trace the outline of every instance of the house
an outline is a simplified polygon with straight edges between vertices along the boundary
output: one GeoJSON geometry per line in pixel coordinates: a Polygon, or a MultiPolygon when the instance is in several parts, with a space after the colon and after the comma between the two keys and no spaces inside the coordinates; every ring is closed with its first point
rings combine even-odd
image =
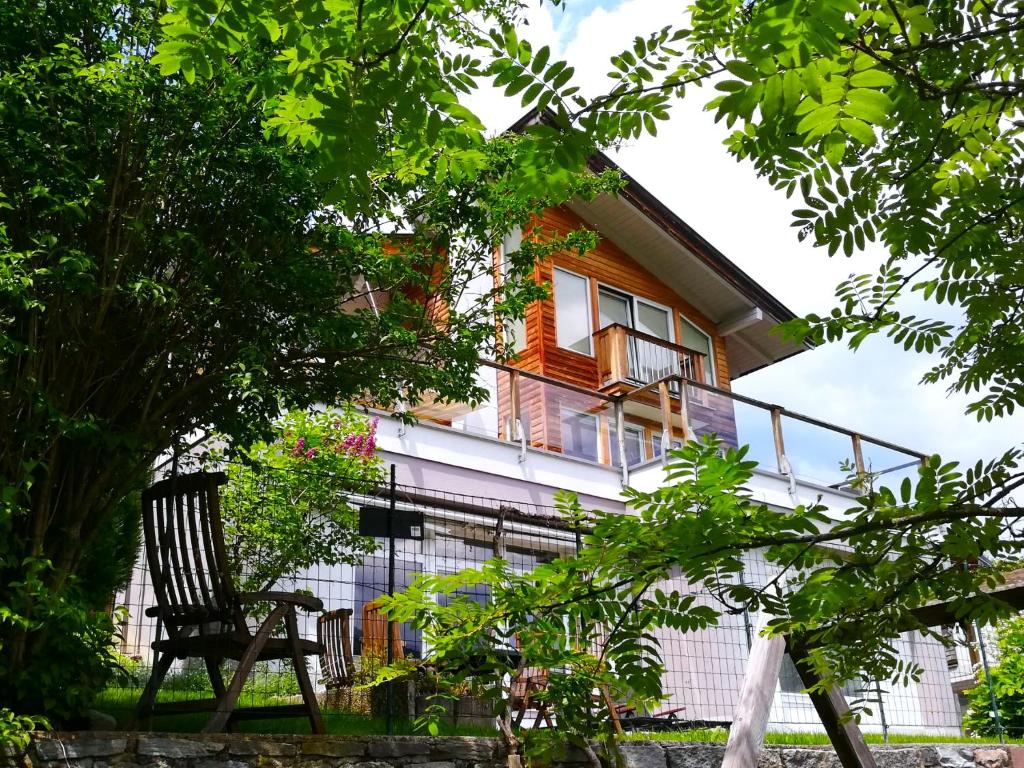
{"type": "MultiPolygon", "coordinates": [[[[665,448],[712,432],[729,445],[749,444],[749,457],[759,462],[750,490],[764,502],[783,510],[818,499],[837,514],[852,505],[849,470],[879,472],[887,483],[914,476],[924,454],[862,434],[852,425],[838,425],[734,393],[734,380],[807,350],[771,332],[794,314],[626,173],[621,193],[554,207],[508,238],[495,255],[494,274],[481,276],[480,296],[501,277],[503,258],[537,230],[563,232],[585,225],[599,234],[599,245],[585,256],[557,255],[535,267],[535,280],[551,285],[550,297],[531,306],[522,322],[508,324],[504,331],[517,356],[507,364],[481,360],[477,377],[489,396],[477,404],[423,401],[407,408],[418,420],[410,425],[382,411],[376,438],[380,456],[395,467],[401,490],[394,508],[415,520],[398,539],[393,564],[383,549],[359,565],[316,569],[290,580],[289,588],[309,588],[331,608],[353,608],[354,652],[360,654],[373,600],[391,587],[401,590],[419,572],[447,573],[478,564],[499,552],[515,567],[525,570],[580,547],[580,535],[557,518],[552,507],[557,490],[576,491],[584,507],[629,513],[620,493],[626,485],[647,491],[665,483],[665,448]]],[[[727,613],[716,628],[685,634],[661,630],[668,708],[685,707],[686,720],[731,722],[759,616],[727,613]]],[[[900,651],[923,668],[923,678],[907,687],[888,689],[868,681],[848,684],[847,695],[874,701],[862,725],[867,730],[959,736],[960,718],[945,648],[938,642],[910,632],[899,640],[900,651]]],[[[784,662],[771,717],[771,729],[820,730],[820,723],[791,662],[784,662]]],[[[123,651],[145,657],[152,627],[133,617],[123,651]]],[[[770,568],[757,552],[750,554],[745,575],[753,584],[771,579],[770,568]]],[[[411,628],[400,629],[405,652],[420,653],[422,641],[411,628]]],[[[148,605],[141,581],[122,601],[132,605],[148,605]]],[[[590,161],[594,171],[618,167],[600,153],[590,161]]],[[[356,501],[367,509],[382,508],[379,498],[356,501]]],[[[315,619],[308,619],[303,634],[315,635],[315,619]]]]}
{"type": "MultiPolygon", "coordinates": [[[[648,491],[664,482],[664,447],[712,432],[729,445],[750,444],[750,456],[760,462],[751,490],[782,510],[818,498],[837,513],[850,506],[849,468],[880,473],[887,484],[914,476],[924,454],[855,432],[855,425],[836,425],[733,393],[731,384],[742,376],[807,350],[771,332],[794,314],[625,172],[622,192],[552,208],[506,240],[494,263],[499,280],[504,253],[517,249],[521,238],[588,227],[600,235],[598,247],[583,257],[561,254],[535,266],[535,280],[551,285],[550,297],[531,306],[524,320],[505,327],[516,358],[505,365],[481,360],[478,376],[490,397],[476,405],[427,401],[409,408],[419,421],[413,426],[382,418],[377,443],[385,460],[396,465],[400,483],[533,508],[549,508],[558,489],[576,491],[585,505],[628,513],[619,495],[625,484],[648,491]]],[[[726,616],[720,628],[684,635],[663,631],[668,707],[685,707],[688,719],[730,721],[757,624],[757,616],[726,616]]],[[[959,735],[960,716],[951,687],[945,649],[938,642],[910,633],[899,640],[903,652],[924,668],[922,680],[906,688],[887,690],[873,683],[848,684],[848,696],[875,701],[865,729],[959,735]]],[[[493,554],[488,543],[495,528],[482,504],[474,524],[453,525],[427,512],[421,557],[405,552],[399,571],[410,574],[427,567],[444,572],[480,562],[493,554]]],[[[772,715],[772,729],[815,729],[819,723],[790,662],[785,661],[772,715]]],[[[534,563],[572,548],[572,535],[519,521],[519,555],[534,563]]],[[[751,581],[768,578],[768,566],[755,554],[748,565],[751,581]]],[[[590,161],[593,171],[620,168],[600,153],[590,161]]]]}

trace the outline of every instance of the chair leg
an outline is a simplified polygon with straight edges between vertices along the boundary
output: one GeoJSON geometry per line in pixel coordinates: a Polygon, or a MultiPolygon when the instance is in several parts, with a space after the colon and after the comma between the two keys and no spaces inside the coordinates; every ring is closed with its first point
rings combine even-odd
{"type": "Polygon", "coordinates": [[[299,634],[296,613],[294,607],[291,607],[285,616],[286,632],[291,645],[293,665],[299,686],[307,711],[313,735],[326,733],[320,709],[313,686],[310,680],[305,658],[299,646],[299,634]]]}
{"type": "Polygon", "coordinates": [[[231,683],[223,695],[219,697],[216,711],[202,730],[206,733],[222,732],[231,718],[246,679],[275,627],[282,619],[289,606],[282,604],[275,608],[259,627],[241,658],[233,676],[231,683]]]}
{"type": "Polygon", "coordinates": [[[174,656],[166,652],[163,656],[158,655],[145,688],[138,702],[136,718],[141,730],[150,730],[152,726],[152,718],[158,691],[174,660],[174,656]]]}
{"type": "MultiPolygon", "coordinates": [[[[225,694],[226,688],[220,668],[223,659],[218,658],[206,657],[204,661],[215,697],[219,699],[225,694]]],[[[234,732],[236,723],[235,718],[230,718],[226,727],[230,732],[234,732]]]]}

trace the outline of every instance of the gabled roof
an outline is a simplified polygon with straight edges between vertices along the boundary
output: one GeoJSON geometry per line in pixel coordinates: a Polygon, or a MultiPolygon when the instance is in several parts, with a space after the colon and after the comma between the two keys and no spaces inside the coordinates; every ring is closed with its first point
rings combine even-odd
{"type": "MultiPolygon", "coordinates": [[[[568,206],[601,235],[611,240],[711,320],[727,338],[728,358],[733,379],[808,349],[811,345],[799,345],[782,339],[770,331],[777,324],[795,318],[795,314],[667,207],[605,154],[597,151],[590,159],[589,166],[596,174],[609,169],[619,172],[626,184],[617,195],[601,195],[591,201],[573,201],[568,206]]],[[[509,128],[510,132],[522,132],[530,125],[550,117],[532,110],[509,128]]]]}

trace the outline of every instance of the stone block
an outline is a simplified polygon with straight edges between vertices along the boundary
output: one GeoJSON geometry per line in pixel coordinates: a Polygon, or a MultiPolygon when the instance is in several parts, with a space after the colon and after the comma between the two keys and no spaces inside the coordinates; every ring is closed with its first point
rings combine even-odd
{"type": "Polygon", "coordinates": [[[920,765],[924,768],[935,768],[941,764],[940,756],[937,749],[929,746],[930,747],[922,747],[918,748],[920,765]]]}
{"type": "Polygon", "coordinates": [[[725,744],[698,744],[673,744],[665,746],[665,753],[667,760],[668,768],[720,768],[724,759],[725,749],[725,744]]]}
{"type": "Polygon", "coordinates": [[[300,750],[302,755],[333,757],[360,757],[365,755],[367,747],[365,741],[352,739],[316,739],[303,742],[300,750]]]}
{"type": "Polygon", "coordinates": [[[915,747],[895,747],[897,748],[877,749],[872,750],[878,768],[917,768],[923,764],[919,749],[915,747]]]}
{"type": "Polygon", "coordinates": [[[1024,768],[1024,747],[1016,746],[1008,746],[1007,750],[1010,762],[1011,768],[1024,768]]]}
{"type": "Polygon", "coordinates": [[[619,749],[622,759],[622,764],[627,768],[667,768],[666,750],[662,745],[655,743],[633,743],[625,742],[620,745],[619,749]]]}
{"type": "Polygon", "coordinates": [[[370,739],[367,752],[370,757],[385,758],[394,758],[427,755],[431,753],[431,744],[427,739],[411,737],[395,737],[391,738],[384,738],[370,739]]]}
{"type": "Polygon", "coordinates": [[[273,739],[254,739],[240,738],[228,742],[228,753],[233,756],[278,757],[292,757],[296,755],[297,749],[294,743],[280,741],[273,739]]]}
{"type": "Polygon", "coordinates": [[[975,764],[981,768],[1009,768],[1010,763],[1008,754],[1006,750],[1002,748],[982,748],[975,750],[973,756],[975,764]]]}
{"type": "Polygon", "coordinates": [[[940,768],[975,768],[974,756],[972,750],[954,745],[948,745],[942,744],[934,747],[938,755],[940,768]]]}
{"type": "Polygon", "coordinates": [[[830,747],[829,749],[786,749],[784,759],[785,765],[789,768],[842,768],[838,757],[830,747]]]}
{"type": "Polygon", "coordinates": [[[41,761],[48,761],[83,758],[88,757],[106,757],[124,753],[127,749],[129,741],[125,738],[95,737],[83,737],[72,739],[48,738],[36,740],[35,745],[36,754],[41,761]]]}
{"type": "Polygon", "coordinates": [[[417,762],[415,758],[406,764],[410,766],[415,766],[415,768],[456,768],[455,762],[441,761],[437,761],[417,762]]]}
{"type": "Polygon", "coordinates": [[[439,737],[431,740],[429,753],[432,760],[444,762],[451,761],[460,761],[486,763],[497,759],[499,744],[497,739],[485,737],[439,737]]]}
{"type": "Polygon", "coordinates": [[[193,768],[249,768],[248,763],[242,761],[232,760],[209,760],[197,761],[193,764],[193,768]]]}
{"type": "Polygon", "coordinates": [[[222,751],[223,745],[218,743],[192,739],[160,737],[140,737],[138,741],[137,754],[141,756],[175,759],[206,757],[222,751]]]}
{"type": "Polygon", "coordinates": [[[358,762],[349,764],[349,768],[394,768],[391,763],[379,761],[367,761],[365,762],[358,762]]]}

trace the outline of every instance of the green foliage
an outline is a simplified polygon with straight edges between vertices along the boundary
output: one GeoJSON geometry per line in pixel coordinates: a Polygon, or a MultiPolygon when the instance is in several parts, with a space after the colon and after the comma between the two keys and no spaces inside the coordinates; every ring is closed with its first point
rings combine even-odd
{"type": "Polygon", "coordinates": [[[236,582],[243,591],[269,590],[281,577],[296,574],[317,564],[328,566],[345,563],[355,565],[376,549],[372,538],[358,536],[358,508],[347,500],[350,493],[372,493],[384,479],[383,463],[375,454],[376,417],[371,421],[348,406],[343,410],[291,411],[275,423],[276,437],[272,442],[259,441],[240,452],[243,461],[226,463],[228,482],[223,491],[224,526],[236,582]]]}
{"type": "MultiPolygon", "coordinates": [[[[998,663],[990,669],[991,680],[1004,733],[1018,737],[1024,735],[1024,615],[1000,622],[997,626],[998,663]]],[[[964,727],[973,734],[984,735],[994,735],[998,733],[992,711],[990,692],[983,670],[978,670],[979,685],[967,693],[969,708],[964,720],[964,727]]]]}
{"type": "Polygon", "coordinates": [[[908,350],[938,352],[942,360],[924,375],[925,382],[947,382],[951,390],[979,394],[968,410],[989,421],[1024,404],[1020,375],[1024,344],[1020,333],[1021,235],[1024,218],[1024,125],[1019,118],[1024,99],[1021,11],[1017,2],[866,0],[788,0],[765,2],[692,2],[687,54],[698,60],[723,61],[728,74],[714,83],[721,94],[707,105],[733,132],[725,143],[737,158],[746,159],[779,190],[803,200],[792,214],[800,238],[848,256],[877,242],[889,255],[876,274],[854,275],[838,287],[839,306],[828,315],[811,315],[788,326],[789,335],[818,342],[845,339],[854,350],[870,335],[883,334],[908,350]],[[908,313],[907,304],[924,305],[927,316],[908,313]]]}
{"type": "Polygon", "coordinates": [[[384,600],[392,618],[421,627],[428,652],[423,660],[398,663],[378,677],[411,674],[425,666],[441,677],[441,685],[468,685],[497,703],[507,698],[507,650],[518,647],[526,666],[550,669],[550,695],[558,715],[559,728],[573,737],[610,733],[607,713],[592,693],[605,688],[616,701],[654,707],[661,697],[662,656],[655,630],[661,627],[688,632],[714,625],[723,611],[764,611],[770,614],[769,632],[800,635],[813,650],[811,660],[827,685],[859,677],[902,684],[918,678],[922,670],[898,655],[894,638],[911,629],[934,633],[914,620],[910,611],[932,601],[952,600],[957,615],[992,622],[1006,607],[977,591],[1003,579],[998,567],[964,570],[958,563],[989,553],[1015,552],[1015,544],[1002,536],[1001,513],[976,501],[1021,466],[1021,453],[1010,453],[998,462],[964,472],[933,457],[921,469],[915,486],[906,482],[896,493],[862,477],[855,505],[838,515],[817,503],[783,511],[758,501],[748,489],[755,463],[746,459],[746,449],[724,449],[710,437],[671,452],[667,484],[652,492],[625,492],[635,516],[581,509],[573,496],[562,495],[559,508],[569,524],[587,528],[581,553],[561,558],[522,574],[500,558],[455,575],[421,575],[405,593],[384,600]],[[770,569],[768,580],[758,584],[742,574],[751,555],[763,557],[770,569]],[[493,598],[485,605],[465,596],[470,587],[484,584],[493,598]]]}
{"type": "Polygon", "coordinates": [[[468,56],[438,54],[441,41],[472,43],[476,35],[462,9],[504,22],[517,12],[517,2],[432,3],[418,12],[407,3],[360,3],[362,18],[347,4],[252,5],[259,22],[249,25],[244,3],[223,5],[224,16],[208,4],[142,2],[87,0],[69,6],[16,0],[0,8],[0,426],[0,683],[17,711],[69,715],[104,678],[111,623],[94,608],[117,579],[137,521],[118,507],[143,481],[155,458],[190,433],[217,431],[241,446],[270,438],[280,411],[359,398],[384,405],[433,393],[441,400],[479,398],[474,366],[479,354],[502,356],[494,312],[513,317],[545,292],[532,279],[533,261],[557,249],[584,252],[595,242],[591,233],[541,239],[510,255],[501,286],[491,280],[495,250],[510,230],[547,205],[615,189],[617,179],[581,173],[597,132],[579,131],[544,148],[531,139],[486,141],[454,95],[472,90],[477,64],[468,56]],[[466,291],[473,278],[491,289],[466,291]]]}
{"type": "Polygon", "coordinates": [[[0,708],[0,754],[7,758],[11,757],[26,750],[30,742],[30,735],[32,731],[50,728],[48,721],[44,718],[18,715],[6,708],[0,708]]]}

